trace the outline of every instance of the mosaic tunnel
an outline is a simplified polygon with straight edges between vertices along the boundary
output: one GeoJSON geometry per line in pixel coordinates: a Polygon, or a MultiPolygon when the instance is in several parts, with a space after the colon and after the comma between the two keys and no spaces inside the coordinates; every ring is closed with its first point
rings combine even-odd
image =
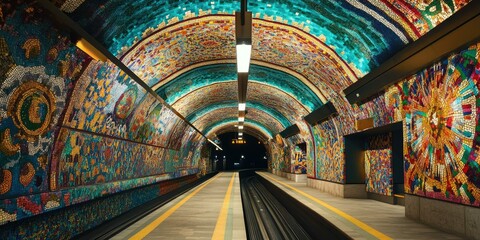
{"type": "MultiPolygon", "coordinates": [[[[60,238],[71,237],[213,171],[211,153],[220,134],[238,131],[238,97],[235,43],[235,11],[239,11],[240,1],[181,1],[145,0],[131,1],[109,0],[88,1],[78,0],[25,1],[1,0],[0,8],[0,226],[30,221],[1,236],[60,238]],[[96,60],[76,46],[77,40],[88,36],[111,55],[106,61],[96,60]],[[33,218],[52,213],[48,219],[33,218]],[[63,16],[72,23],[61,21],[58,16],[63,16]]],[[[480,39],[470,41],[420,70],[398,77],[393,84],[375,89],[376,93],[360,103],[351,103],[344,91],[374,74],[408,47],[433,34],[461,11],[480,7],[475,1],[463,0],[392,1],[386,0],[311,1],[307,0],[250,0],[247,9],[253,13],[252,52],[246,100],[245,133],[255,137],[265,146],[268,156],[268,171],[275,173],[307,174],[308,179],[346,185],[359,179],[350,169],[357,168],[363,170],[361,178],[367,191],[388,197],[398,193],[424,197],[476,208],[480,207],[480,129],[479,125],[480,81],[480,39]],[[398,145],[394,146],[395,133],[384,132],[361,138],[362,164],[353,163],[349,149],[353,140],[357,141],[363,130],[358,127],[360,121],[368,121],[372,129],[380,129],[399,124],[403,137],[398,145]],[[305,117],[328,103],[332,103],[337,113],[317,124],[310,124],[305,117]],[[401,149],[401,187],[395,179],[393,167],[394,149],[401,149]],[[299,133],[284,139],[279,133],[293,125],[299,126],[299,133]]]]}

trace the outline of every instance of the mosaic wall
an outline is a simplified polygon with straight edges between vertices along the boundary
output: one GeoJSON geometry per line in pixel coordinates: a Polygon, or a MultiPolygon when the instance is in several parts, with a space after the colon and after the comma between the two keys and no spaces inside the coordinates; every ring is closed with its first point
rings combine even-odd
{"type": "Polygon", "coordinates": [[[385,96],[379,95],[371,101],[360,106],[351,106],[343,96],[336,94],[329,100],[333,103],[339,114],[332,117],[327,121],[313,127],[311,127],[314,143],[315,155],[312,168],[315,172],[308,172],[309,176],[324,180],[336,182],[340,183],[344,183],[345,179],[344,141],[343,136],[350,134],[355,132],[354,123],[356,119],[362,119],[370,117],[374,118],[375,127],[391,123],[395,121],[394,116],[394,109],[385,105],[385,96]]]}
{"type": "Polygon", "coordinates": [[[213,84],[207,87],[202,88],[190,93],[186,96],[184,98],[180,99],[172,105],[178,112],[184,116],[188,116],[193,113],[195,109],[202,109],[203,107],[211,105],[219,102],[230,101],[237,101],[238,92],[237,91],[237,82],[231,81],[230,82],[213,84]]]}
{"type": "Polygon", "coordinates": [[[369,101],[359,106],[354,104],[355,118],[356,120],[368,118],[373,118],[374,127],[377,127],[389,124],[395,122],[395,119],[401,119],[401,117],[395,118],[394,113],[395,115],[395,108],[391,107],[387,107],[385,100],[385,96],[384,92],[380,93],[369,101]]]}
{"type": "MultiPolygon", "coordinates": [[[[330,117],[331,121],[334,121],[337,130],[339,135],[346,135],[355,132],[355,122],[357,113],[355,107],[349,104],[345,97],[340,94],[331,95],[330,101],[332,102],[335,108],[339,114],[334,115],[330,117]]],[[[370,111],[375,112],[375,109],[369,109],[370,111]]]]}
{"type": "Polygon", "coordinates": [[[45,213],[55,210],[96,199],[104,196],[156,183],[166,180],[183,176],[194,174],[198,172],[195,168],[187,171],[181,171],[158,175],[122,181],[118,181],[109,183],[101,183],[94,185],[84,186],[56,191],[52,191],[30,195],[26,195],[15,198],[4,199],[0,201],[0,225],[45,213]]]}
{"type": "Polygon", "coordinates": [[[294,149],[292,167],[292,172],[298,174],[306,174],[307,172],[307,166],[306,153],[304,149],[301,149],[297,144],[294,149]]]}
{"type": "Polygon", "coordinates": [[[403,120],[404,124],[405,193],[415,194],[432,198],[471,205],[480,206],[480,161],[478,157],[479,133],[479,128],[477,124],[479,119],[478,103],[480,102],[479,88],[480,72],[480,44],[476,44],[412,76],[390,88],[385,95],[385,101],[388,109],[395,108],[394,113],[395,120],[403,120]]]}
{"type": "Polygon", "coordinates": [[[0,127],[0,200],[21,195],[43,192],[48,190],[48,173],[50,165],[49,159],[57,125],[69,96],[69,87],[73,84],[87,60],[82,53],[72,46],[65,34],[52,28],[51,24],[43,21],[42,11],[34,7],[18,6],[10,1],[3,1],[0,5],[0,127]]]}
{"type": "MultiPolygon", "coordinates": [[[[167,161],[167,163],[174,165],[175,169],[176,170],[172,172],[178,171],[179,169],[187,171],[191,171],[191,169],[197,169],[199,166],[199,162],[201,158],[201,149],[205,147],[208,143],[207,140],[192,127],[188,125],[183,133],[183,137],[181,140],[182,146],[178,152],[179,156],[179,161],[167,161]]],[[[168,168],[165,170],[169,170],[168,168]]]]}
{"type": "Polygon", "coordinates": [[[302,116],[306,116],[310,111],[304,106],[296,99],[283,92],[279,91],[272,87],[255,82],[253,82],[248,84],[247,98],[247,109],[250,105],[250,101],[258,104],[259,103],[271,109],[275,109],[276,111],[280,113],[284,116],[291,122],[300,121],[302,116]]]}
{"type": "MultiPolygon", "coordinates": [[[[183,176],[197,174],[200,156],[199,149],[205,145],[205,139],[170,110],[158,102],[110,63],[93,62],[69,41],[70,35],[59,30],[45,17],[45,13],[34,4],[24,4],[20,1],[1,1],[0,6],[0,204],[0,225],[22,220],[22,225],[15,227],[9,238],[49,236],[62,233],[74,234],[98,223],[127,210],[154,195],[134,196],[132,202],[124,205],[117,203],[114,197],[101,198],[113,194],[183,176]],[[100,211],[94,206],[66,215],[55,215],[67,207],[95,200],[100,198],[116,203],[100,211]],[[42,213],[50,214],[44,225],[33,224],[28,230],[23,229],[25,222],[42,213]],[[92,213],[91,209],[105,215],[101,218],[92,213]]],[[[17,226],[13,223],[7,226],[17,226]]]]}
{"type": "Polygon", "coordinates": [[[388,196],[392,196],[393,192],[393,180],[392,157],[392,133],[388,134],[385,134],[372,137],[366,140],[365,145],[365,175],[366,191],[388,196]]]}
{"type": "MultiPolygon", "coordinates": [[[[314,164],[316,154],[315,151],[316,151],[311,130],[311,126],[305,121],[298,121],[296,123],[299,128],[300,132],[299,134],[289,139],[291,139],[290,142],[291,146],[295,146],[299,144],[305,144],[303,151],[304,157],[304,161],[301,165],[302,173],[306,173],[308,177],[314,178],[315,174],[314,175],[315,169],[315,162],[314,164]],[[296,140],[293,139],[296,137],[296,140]]],[[[297,152],[296,150],[293,152],[297,152]]],[[[296,148],[291,149],[296,149],[296,148]]]]}
{"type": "Polygon", "coordinates": [[[179,146],[179,142],[172,142],[172,139],[181,139],[172,137],[174,126],[182,120],[177,116],[168,108],[159,102],[151,95],[146,93],[146,91],[114,65],[110,63],[105,64],[100,62],[96,62],[89,65],[82,75],[71,97],[72,101],[65,115],[64,125],[69,127],[121,138],[142,143],[163,147],[179,146]]]}
{"type": "Polygon", "coordinates": [[[206,174],[211,172],[212,170],[212,161],[210,157],[211,157],[211,152],[209,147],[202,147],[201,152],[201,158],[200,158],[198,166],[199,166],[199,173],[203,175],[207,175],[206,174]]]}
{"type": "Polygon", "coordinates": [[[269,140],[268,144],[269,144],[268,152],[269,150],[272,161],[272,169],[279,170],[285,172],[289,172],[290,170],[289,165],[290,167],[290,150],[288,146],[284,141],[284,140],[280,135],[276,135],[274,139],[269,140]]]}
{"type": "MultiPolygon", "coordinates": [[[[318,1],[271,0],[267,1],[249,1],[249,10],[254,13],[254,17],[291,25],[310,33],[334,48],[339,55],[363,74],[367,73],[408,42],[415,40],[443,21],[469,1],[465,0],[389,1],[370,0],[366,1],[340,1],[328,0],[318,1]]],[[[142,39],[159,29],[167,25],[171,25],[193,17],[209,14],[232,14],[240,8],[240,2],[219,0],[202,2],[190,0],[178,4],[177,2],[144,0],[135,2],[128,2],[116,0],[86,1],[55,1],[59,7],[82,25],[89,32],[110,48],[111,52],[116,53],[121,52],[123,47],[130,48],[138,39],[142,39]],[[125,16],[120,19],[116,16],[125,16]]]]}
{"type": "MultiPolygon", "coordinates": [[[[190,183],[198,179],[194,174],[190,176],[174,180],[166,181],[131,191],[123,192],[114,195],[108,198],[102,198],[92,201],[87,204],[79,204],[69,208],[60,209],[51,214],[47,217],[41,216],[34,217],[23,221],[21,225],[17,226],[13,224],[6,225],[0,232],[0,239],[69,239],[93,227],[97,226],[107,220],[123,213],[128,210],[152,200],[173,190],[190,183]]],[[[50,194],[49,198],[56,198],[56,194],[50,194]]]]}
{"type": "Polygon", "coordinates": [[[166,172],[175,172],[197,167],[199,156],[194,156],[193,152],[197,145],[203,142],[199,138],[194,144],[190,141],[198,135],[171,110],[139,86],[115,66],[110,63],[101,63],[97,62],[89,65],[80,78],[72,94],[72,102],[65,114],[64,126],[89,132],[85,133],[70,131],[60,131],[56,148],[58,154],[52,158],[52,172],[56,174],[57,182],[51,184],[52,189],[94,184],[159,174],[166,172]]]}
{"type": "Polygon", "coordinates": [[[157,175],[165,172],[164,167],[165,160],[163,157],[168,149],[166,149],[130,142],[65,129],[61,129],[56,143],[55,150],[59,152],[52,160],[52,164],[59,163],[58,169],[53,166],[52,171],[58,174],[56,183],[51,185],[53,189],[62,188],[68,188],[77,186],[99,184],[97,183],[113,182],[126,179],[138,178],[144,176],[157,175]]]}
{"type": "Polygon", "coordinates": [[[312,128],[315,141],[316,152],[315,171],[315,178],[340,183],[344,183],[345,179],[344,141],[342,136],[337,131],[335,125],[334,120],[329,120],[317,125],[312,128]]]}

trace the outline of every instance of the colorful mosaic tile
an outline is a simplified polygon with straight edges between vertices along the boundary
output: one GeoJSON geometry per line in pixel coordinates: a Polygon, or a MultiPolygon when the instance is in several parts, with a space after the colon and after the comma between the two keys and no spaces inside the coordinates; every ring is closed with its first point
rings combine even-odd
{"type": "MultiPolygon", "coordinates": [[[[95,208],[70,212],[69,216],[61,214],[39,220],[34,216],[55,210],[62,211],[65,207],[96,200],[116,193],[157,183],[164,180],[199,173],[200,149],[205,146],[205,138],[191,127],[111,64],[93,61],[69,42],[70,34],[56,29],[42,9],[30,4],[24,4],[20,1],[3,1],[0,5],[0,53],[2,61],[0,72],[0,192],[0,225],[28,218],[37,219],[32,230],[23,224],[13,230],[16,238],[51,236],[72,236],[141,203],[144,199],[154,197],[148,193],[134,197],[131,204],[114,204],[116,198],[112,197],[111,207],[104,211],[102,217],[91,217],[98,212],[87,212],[95,208]],[[42,221],[52,228],[46,228],[42,221]]],[[[209,163],[201,163],[206,167],[209,163]]]]}
{"type": "MultiPolygon", "coordinates": [[[[238,102],[234,101],[225,101],[218,103],[209,105],[192,113],[185,118],[196,126],[196,121],[208,113],[213,111],[217,111],[220,109],[230,108],[234,108],[238,109],[238,102]]],[[[249,109],[256,111],[260,111],[275,119],[276,123],[273,125],[281,124],[283,128],[289,127],[292,123],[284,116],[276,110],[263,105],[260,103],[249,101],[248,103],[249,109]]],[[[198,125],[201,129],[202,124],[198,125]]],[[[259,118],[254,117],[255,120],[259,118]]]]}
{"type": "Polygon", "coordinates": [[[372,137],[365,141],[365,173],[366,191],[383,195],[390,196],[393,194],[393,180],[392,157],[392,135],[391,134],[385,134],[372,137]]]}
{"type": "Polygon", "coordinates": [[[390,88],[386,94],[387,108],[397,108],[395,115],[402,118],[404,125],[405,192],[433,198],[476,206],[480,206],[480,171],[477,148],[479,131],[478,124],[478,113],[480,69],[479,58],[480,44],[476,44],[420,72],[390,88]]]}
{"type": "Polygon", "coordinates": [[[391,196],[393,191],[392,179],[391,158],[391,149],[379,149],[375,150],[369,150],[365,151],[365,163],[366,185],[366,191],[383,195],[391,196]]]}
{"type": "Polygon", "coordinates": [[[18,196],[48,191],[48,174],[50,166],[49,161],[56,130],[69,97],[70,87],[76,80],[83,66],[89,60],[68,41],[67,34],[59,30],[52,29],[52,24],[44,20],[42,10],[32,6],[28,6],[20,1],[1,1],[0,6],[0,66],[0,196],[0,200],[18,196]]]}
{"type": "MultiPolygon", "coordinates": [[[[230,108],[220,108],[213,111],[210,111],[192,123],[201,131],[204,131],[204,129],[209,129],[214,128],[217,123],[225,119],[233,119],[237,118],[238,114],[238,103],[234,107],[230,108]]],[[[247,120],[253,119],[266,128],[270,130],[268,132],[277,133],[281,131],[286,127],[279,123],[276,119],[264,112],[253,108],[249,108],[248,112],[245,117],[246,121],[247,120]]]]}
{"type": "MultiPolygon", "coordinates": [[[[209,85],[221,82],[237,80],[237,70],[235,64],[214,64],[195,68],[175,78],[159,88],[156,91],[167,103],[172,104],[190,92],[209,85]]],[[[252,64],[249,71],[249,82],[259,82],[276,88],[292,96],[298,100],[311,111],[321,106],[322,102],[309,88],[298,79],[288,73],[270,68],[252,64]]]]}
{"type": "Polygon", "coordinates": [[[292,168],[291,172],[293,173],[300,174],[306,174],[307,170],[307,166],[306,155],[305,151],[302,151],[299,146],[295,146],[293,155],[292,168]]]}
{"type": "Polygon", "coordinates": [[[315,138],[316,155],[315,170],[316,178],[319,179],[341,183],[344,183],[345,179],[345,170],[344,147],[343,136],[339,140],[339,135],[334,124],[333,120],[329,120],[313,127],[313,134],[315,138]]]}
{"type": "MultiPolygon", "coordinates": [[[[167,177],[161,182],[129,191],[118,193],[106,198],[101,198],[91,201],[87,204],[80,204],[72,206],[68,208],[62,208],[68,206],[76,193],[81,194],[82,198],[87,198],[92,189],[83,189],[87,191],[80,192],[76,189],[64,192],[56,192],[34,196],[22,197],[15,200],[21,210],[16,215],[23,215],[28,212],[39,212],[50,207],[58,208],[55,214],[51,214],[47,217],[41,216],[26,219],[19,225],[10,225],[4,226],[0,232],[0,239],[69,239],[79,234],[131,209],[147,202],[198,179],[197,175],[190,175],[180,179],[181,175],[176,175],[178,179],[166,181],[167,177]],[[41,201],[41,205],[35,203],[41,201]]],[[[12,217],[0,209],[0,220],[11,219],[12,217]]]]}
{"type": "MultiPolygon", "coordinates": [[[[227,82],[215,83],[192,92],[172,104],[172,105],[181,115],[188,116],[198,109],[201,109],[207,106],[228,101],[237,101],[237,81],[229,81],[227,82]]],[[[251,82],[249,85],[249,90],[247,93],[247,108],[249,108],[249,101],[263,105],[268,108],[274,109],[286,117],[292,122],[297,121],[300,117],[308,114],[308,110],[303,106],[297,100],[286,94],[277,90],[273,87],[255,82],[251,82]],[[278,94],[272,95],[266,93],[271,93],[273,92],[278,92],[278,94]]]]}
{"type": "MultiPolygon", "coordinates": [[[[319,1],[270,0],[261,2],[253,1],[249,2],[249,10],[253,12],[254,17],[294,26],[316,36],[334,49],[347,62],[365,74],[407,43],[415,40],[443,21],[463,6],[467,4],[469,0],[455,0],[439,1],[435,0],[421,1],[387,1],[379,0],[357,1],[352,0],[344,1],[325,0],[319,1]]],[[[160,28],[190,19],[194,17],[215,14],[231,14],[239,10],[240,2],[219,0],[202,2],[190,0],[179,3],[166,1],[154,1],[144,0],[133,3],[116,0],[105,0],[92,2],[80,0],[57,5],[67,12],[73,12],[70,16],[77,21],[93,35],[102,41],[115,54],[121,51],[122,47],[129,48],[136,42],[148,36],[160,28]],[[125,16],[120,19],[116,16],[125,16]]]]}

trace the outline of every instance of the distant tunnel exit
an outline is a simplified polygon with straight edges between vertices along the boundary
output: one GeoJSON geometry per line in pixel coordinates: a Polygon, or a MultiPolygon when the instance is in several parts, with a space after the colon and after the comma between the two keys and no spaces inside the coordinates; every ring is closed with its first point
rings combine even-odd
{"type": "Polygon", "coordinates": [[[237,140],[236,133],[225,133],[218,136],[223,152],[214,148],[213,147],[211,156],[214,168],[219,171],[226,170],[233,170],[255,168],[267,168],[268,160],[267,152],[263,142],[252,136],[247,134],[243,136],[244,143],[239,143],[234,140],[237,140]]]}

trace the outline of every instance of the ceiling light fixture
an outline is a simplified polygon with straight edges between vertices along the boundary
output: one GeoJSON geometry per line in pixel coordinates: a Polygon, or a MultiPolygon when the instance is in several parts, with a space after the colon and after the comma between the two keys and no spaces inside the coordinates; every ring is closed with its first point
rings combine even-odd
{"type": "Polygon", "coordinates": [[[245,111],[246,109],[246,103],[239,103],[239,111],[245,111]]]}
{"type": "Polygon", "coordinates": [[[238,118],[239,124],[238,128],[239,130],[239,136],[242,136],[241,130],[244,128],[243,123],[245,121],[246,107],[246,102],[248,79],[248,75],[250,63],[251,54],[252,50],[252,13],[247,11],[247,0],[241,0],[241,12],[235,12],[235,24],[237,64],[238,90],[239,112],[238,118]]]}
{"type": "Polygon", "coordinates": [[[213,141],[212,140],[207,138],[208,141],[212,144],[218,149],[222,150],[223,152],[223,149],[213,141]]]}
{"type": "Polygon", "coordinates": [[[250,60],[251,54],[251,50],[252,46],[247,44],[237,44],[236,46],[237,60],[237,69],[238,73],[248,73],[249,71],[250,60]]]}
{"type": "Polygon", "coordinates": [[[241,12],[235,12],[235,18],[236,40],[237,67],[238,73],[248,73],[249,69],[250,61],[252,46],[252,13],[247,11],[247,0],[241,0],[241,12]]]}

